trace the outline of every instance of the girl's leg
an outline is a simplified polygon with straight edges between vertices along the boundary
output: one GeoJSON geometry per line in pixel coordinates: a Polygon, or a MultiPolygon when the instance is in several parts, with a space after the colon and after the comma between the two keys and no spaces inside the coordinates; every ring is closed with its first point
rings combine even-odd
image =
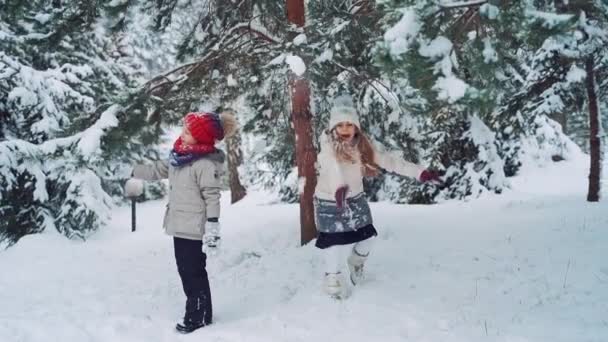
{"type": "Polygon", "coordinates": [[[336,245],[322,250],[324,258],[325,264],[325,273],[333,274],[340,273],[341,269],[343,265],[345,255],[346,255],[345,251],[348,246],[344,246],[336,245]]]}
{"type": "Polygon", "coordinates": [[[372,249],[375,243],[375,236],[374,236],[365,240],[355,243],[353,247],[353,254],[359,255],[362,256],[368,256],[372,249]]]}
{"type": "Polygon", "coordinates": [[[344,263],[345,257],[352,245],[348,245],[344,246],[340,245],[336,245],[322,250],[325,262],[325,292],[332,296],[340,296],[344,294],[343,278],[341,273],[344,263]]]}
{"type": "Polygon", "coordinates": [[[348,264],[350,272],[350,276],[351,282],[355,285],[360,282],[363,277],[364,265],[372,249],[375,242],[375,237],[371,237],[367,239],[359,242],[354,245],[348,258],[348,264]]]}

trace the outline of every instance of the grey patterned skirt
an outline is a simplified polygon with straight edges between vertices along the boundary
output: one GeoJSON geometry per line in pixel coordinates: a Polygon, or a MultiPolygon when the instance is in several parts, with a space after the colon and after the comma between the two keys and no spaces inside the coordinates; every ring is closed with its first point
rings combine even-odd
{"type": "Polygon", "coordinates": [[[368,226],[372,224],[372,217],[369,205],[363,192],[351,198],[347,198],[344,209],[338,209],[335,201],[314,198],[315,215],[317,230],[321,233],[337,233],[354,232],[361,228],[368,226]]]}

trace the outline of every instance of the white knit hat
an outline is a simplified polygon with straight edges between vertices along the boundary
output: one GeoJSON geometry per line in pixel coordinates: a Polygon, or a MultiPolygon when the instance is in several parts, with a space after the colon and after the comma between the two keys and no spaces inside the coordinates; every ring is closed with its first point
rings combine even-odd
{"type": "Polygon", "coordinates": [[[350,96],[343,95],[334,99],[330,114],[329,128],[332,129],[337,125],[342,122],[349,122],[355,125],[360,130],[360,123],[358,114],[356,109],[350,96]]]}

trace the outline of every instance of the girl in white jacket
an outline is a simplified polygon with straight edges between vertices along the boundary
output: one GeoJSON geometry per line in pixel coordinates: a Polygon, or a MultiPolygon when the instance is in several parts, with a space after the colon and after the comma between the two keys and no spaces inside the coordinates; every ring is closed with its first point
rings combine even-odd
{"type": "Polygon", "coordinates": [[[331,110],[329,126],[321,140],[321,151],[317,159],[319,176],[315,192],[315,215],[318,232],[316,247],[322,249],[326,260],[325,289],[328,294],[334,297],[342,297],[347,295],[347,287],[340,271],[345,255],[344,250],[348,248],[347,262],[350,274],[350,281],[354,286],[361,280],[365,262],[371,250],[377,232],[373,224],[370,209],[364,194],[362,180],[364,176],[376,176],[383,170],[415,178],[423,182],[430,181],[440,182],[437,174],[415,164],[376,150],[361,129],[356,110],[349,97],[339,97],[331,110]]]}

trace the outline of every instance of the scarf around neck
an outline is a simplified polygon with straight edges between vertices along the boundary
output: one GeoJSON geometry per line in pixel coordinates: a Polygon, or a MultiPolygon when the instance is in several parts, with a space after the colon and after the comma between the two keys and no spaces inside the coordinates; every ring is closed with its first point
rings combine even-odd
{"type": "Polygon", "coordinates": [[[214,145],[200,144],[189,145],[184,143],[180,136],[175,142],[172,150],[170,153],[170,161],[171,165],[178,167],[188,164],[205,156],[211,154],[215,153],[217,150],[214,145]]]}

